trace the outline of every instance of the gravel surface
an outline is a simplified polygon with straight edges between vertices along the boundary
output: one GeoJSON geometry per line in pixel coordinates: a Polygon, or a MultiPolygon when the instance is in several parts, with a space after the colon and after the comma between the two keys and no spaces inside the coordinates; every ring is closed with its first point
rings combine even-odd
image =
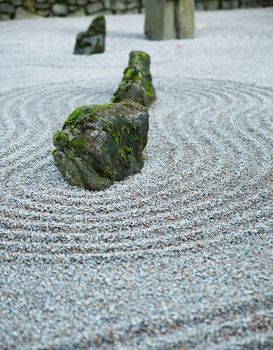
{"type": "Polygon", "coordinates": [[[107,52],[103,55],[84,57],[72,55],[76,33],[86,29],[92,18],[50,19],[0,22],[0,186],[0,349],[201,349],[273,349],[273,239],[272,235],[273,67],[273,9],[268,9],[197,13],[197,39],[185,41],[151,42],[142,39],[143,15],[108,16],[107,52]],[[71,187],[65,183],[54,166],[50,153],[53,132],[61,127],[68,114],[79,104],[104,102],[110,99],[120,80],[131,49],[142,49],[151,54],[152,70],[158,99],[150,111],[150,132],[143,172],[102,192],[94,193],[71,187]]]}

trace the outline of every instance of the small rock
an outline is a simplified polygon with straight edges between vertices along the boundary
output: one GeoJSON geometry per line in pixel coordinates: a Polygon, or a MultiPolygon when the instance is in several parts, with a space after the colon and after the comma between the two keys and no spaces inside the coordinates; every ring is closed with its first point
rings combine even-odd
{"type": "Polygon", "coordinates": [[[23,0],[10,0],[11,3],[15,6],[22,6],[23,4],[23,0]]]}
{"type": "Polygon", "coordinates": [[[88,4],[86,7],[86,12],[87,14],[91,14],[96,13],[102,10],[103,10],[103,4],[99,2],[98,3],[88,4]]]}
{"type": "Polygon", "coordinates": [[[50,9],[50,4],[46,3],[37,3],[35,9],[36,7],[36,10],[40,11],[40,10],[42,11],[50,9]]]}
{"type": "Polygon", "coordinates": [[[106,29],[106,25],[104,16],[99,16],[95,18],[86,32],[82,32],[77,35],[76,42],[74,50],[74,54],[91,55],[91,54],[102,53],[105,51],[105,43],[106,29]]]}
{"type": "Polygon", "coordinates": [[[126,4],[124,2],[115,0],[112,0],[111,5],[111,9],[114,10],[121,11],[125,11],[126,9],[126,4]]]}
{"type": "Polygon", "coordinates": [[[221,9],[235,9],[239,7],[239,1],[235,0],[224,0],[222,1],[222,5],[221,9]]]}
{"type": "Polygon", "coordinates": [[[14,5],[13,5],[9,3],[0,3],[0,13],[3,14],[13,14],[15,10],[15,9],[14,5]]]}
{"type": "Polygon", "coordinates": [[[85,12],[83,8],[81,8],[75,11],[70,13],[69,16],[70,17],[78,17],[85,16],[85,12]]]}
{"type": "Polygon", "coordinates": [[[68,13],[68,9],[67,5],[63,4],[53,4],[52,9],[52,13],[53,11],[54,15],[59,16],[66,16],[68,13]]]}
{"type": "Polygon", "coordinates": [[[56,148],[52,151],[55,163],[63,177],[73,186],[77,186],[92,190],[102,190],[112,185],[114,181],[119,181],[124,179],[128,176],[139,172],[143,166],[143,157],[142,153],[147,143],[147,139],[149,124],[149,115],[146,108],[132,101],[127,101],[121,103],[87,106],[77,108],[67,119],[62,129],[55,134],[53,142],[56,148]]]}
{"type": "Polygon", "coordinates": [[[15,12],[15,19],[27,19],[42,18],[36,14],[34,14],[28,11],[21,7],[18,7],[15,12]]]}
{"type": "Polygon", "coordinates": [[[150,57],[147,53],[140,51],[131,51],[129,58],[129,63],[128,67],[124,71],[124,75],[122,80],[118,88],[113,97],[112,102],[116,103],[125,100],[132,100],[144,106],[148,107],[155,101],[156,97],[155,91],[152,82],[152,77],[150,71],[150,57]]]}

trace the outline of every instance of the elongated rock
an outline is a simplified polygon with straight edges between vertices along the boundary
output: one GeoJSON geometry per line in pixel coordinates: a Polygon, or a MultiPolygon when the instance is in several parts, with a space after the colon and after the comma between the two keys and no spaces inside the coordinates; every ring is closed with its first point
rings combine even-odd
{"type": "Polygon", "coordinates": [[[147,143],[147,137],[149,125],[149,116],[146,108],[132,101],[128,101],[120,103],[78,107],[67,119],[62,129],[55,134],[53,141],[55,148],[52,152],[54,159],[56,165],[62,175],[71,185],[85,188],[91,190],[102,190],[112,185],[114,181],[118,181],[122,180],[128,176],[139,172],[143,166],[143,157],[142,153],[147,143]]]}
{"type": "Polygon", "coordinates": [[[95,18],[86,32],[82,32],[77,35],[76,42],[74,50],[74,54],[90,55],[100,53],[104,53],[105,49],[106,24],[104,16],[99,16],[95,18]]]}
{"type": "Polygon", "coordinates": [[[123,78],[118,88],[113,97],[112,101],[114,103],[126,100],[131,100],[140,104],[144,106],[148,107],[155,101],[156,97],[155,91],[152,82],[152,77],[150,71],[150,57],[147,53],[140,51],[131,51],[129,58],[129,63],[128,67],[124,71],[123,78]]]}
{"type": "Polygon", "coordinates": [[[194,0],[150,0],[146,2],[145,30],[145,34],[148,39],[153,40],[185,39],[194,38],[195,18],[194,13],[195,9],[194,0]]]}

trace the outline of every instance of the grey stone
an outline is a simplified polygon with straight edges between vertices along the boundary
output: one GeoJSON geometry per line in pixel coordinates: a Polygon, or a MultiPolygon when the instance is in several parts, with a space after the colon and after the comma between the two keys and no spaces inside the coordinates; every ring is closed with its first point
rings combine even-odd
{"type": "Polygon", "coordinates": [[[52,13],[53,11],[54,15],[59,16],[66,16],[68,13],[68,9],[67,5],[63,4],[53,4],[52,9],[52,13]]]}
{"type": "Polygon", "coordinates": [[[55,148],[52,152],[54,159],[56,165],[63,177],[73,186],[77,186],[85,188],[89,190],[102,190],[111,186],[113,182],[122,180],[129,176],[139,172],[143,166],[143,157],[142,153],[147,143],[147,139],[149,124],[149,116],[146,108],[136,103],[127,101],[123,103],[78,107],[67,119],[62,129],[55,134],[53,141],[55,148]]]}
{"type": "Polygon", "coordinates": [[[69,17],[78,17],[85,16],[85,12],[83,8],[81,8],[69,14],[69,17]]]}
{"type": "Polygon", "coordinates": [[[77,35],[74,51],[74,54],[78,54],[89,55],[99,53],[103,53],[105,50],[106,25],[104,16],[99,16],[95,18],[86,32],[82,32],[77,35]]]}
{"type": "Polygon", "coordinates": [[[260,6],[259,1],[253,0],[248,0],[247,3],[247,7],[250,8],[256,8],[258,5],[259,4],[260,6]]]}
{"type": "Polygon", "coordinates": [[[132,3],[127,4],[127,9],[130,10],[134,10],[138,8],[139,8],[139,6],[136,2],[132,2],[132,3]]]}
{"type": "Polygon", "coordinates": [[[23,4],[23,0],[11,0],[10,2],[15,6],[21,6],[23,4]]]}
{"type": "Polygon", "coordinates": [[[104,4],[106,10],[107,8],[109,10],[111,7],[111,0],[104,0],[104,4]]]}
{"type": "Polygon", "coordinates": [[[145,28],[145,34],[149,40],[161,40],[189,38],[194,38],[194,0],[149,0],[146,5],[145,28]]]}
{"type": "Polygon", "coordinates": [[[201,11],[204,10],[204,7],[202,2],[195,2],[195,8],[197,11],[201,11]]]}
{"type": "Polygon", "coordinates": [[[9,3],[0,3],[0,13],[5,14],[12,14],[15,12],[15,8],[14,5],[13,5],[9,3]]]}
{"type": "Polygon", "coordinates": [[[126,10],[126,6],[125,2],[121,1],[118,1],[115,0],[111,1],[111,9],[113,10],[122,11],[126,10]]]}
{"type": "Polygon", "coordinates": [[[220,4],[218,0],[203,0],[204,11],[205,10],[210,10],[208,11],[214,10],[218,10],[220,8],[220,4]]]}
{"type": "Polygon", "coordinates": [[[174,23],[174,9],[172,1],[160,0],[150,0],[146,5],[145,28],[145,34],[149,40],[163,40],[172,39],[176,38],[176,35],[174,23]]]}
{"type": "Polygon", "coordinates": [[[77,4],[80,5],[86,5],[88,2],[88,0],[77,0],[77,4]]]}
{"type": "Polygon", "coordinates": [[[36,6],[36,10],[48,10],[50,8],[50,4],[48,3],[37,3],[36,6]]]}
{"type": "Polygon", "coordinates": [[[175,13],[176,38],[179,39],[189,39],[194,37],[195,27],[195,9],[194,0],[180,0],[176,2],[175,13]]]}
{"type": "Polygon", "coordinates": [[[226,9],[225,10],[238,8],[238,1],[234,0],[223,0],[222,3],[222,9],[226,9]]]}
{"type": "Polygon", "coordinates": [[[86,7],[86,13],[89,14],[93,14],[99,11],[103,10],[104,7],[103,7],[102,3],[97,2],[97,3],[92,4],[88,4],[86,7]]]}
{"type": "Polygon", "coordinates": [[[69,11],[75,11],[79,9],[79,6],[75,5],[69,5],[68,7],[69,11]]]}
{"type": "Polygon", "coordinates": [[[127,100],[131,100],[140,104],[144,106],[148,107],[155,101],[156,97],[155,91],[152,82],[152,77],[150,71],[150,58],[148,54],[144,52],[140,51],[134,51],[130,53],[130,54],[128,67],[124,70],[123,78],[118,88],[113,97],[112,102],[118,102],[127,100]]]}
{"type": "Polygon", "coordinates": [[[36,14],[34,14],[28,11],[21,7],[18,7],[15,12],[15,19],[27,19],[42,18],[36,14]]]}
{"type": "Polygon", "coordinates": [[[52,15],[50,11],[48,10],[39,10],[35,13],[39,16],[42,17],[48,17],[52,15]]]}

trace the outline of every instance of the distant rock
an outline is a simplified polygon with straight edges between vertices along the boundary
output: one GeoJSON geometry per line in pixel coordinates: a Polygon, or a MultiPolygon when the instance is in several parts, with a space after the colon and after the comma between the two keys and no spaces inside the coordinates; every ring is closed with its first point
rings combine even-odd
{"type": "Polygon", "coordinates": [[[7,2],[0,2],[0,13],[3,14],[10,14],[12,15],[14,13],[15,9],[14,5],[11,4],[7,2]]]}
{"type": "Polygon", "coordinates": [[[72,6],[74,6],[73,9],[74,12],[70,13],[69,16],[70,17],[79,17],[84,16],[86,15],[84,10],[85,9],[81,8],[77,10],[74,10],[74,7],[77,8],[77,6],[71,5],[70,8],[70,10],[72,10],[72,6]]]}
{"type": "Polygon", "coordinates": [[[122,180],[128,176],[139,172],[143,166],[143,157],[142,153],[147,143],[147,139],[149,124],[149,116],[146,108],[132,101],[126,101],[126,102],[110,104],[79,107],[68,117],[62,129],[55,134],[53,141],[55,148],[52,152],[54,159],[56,165],[62,175],[71,185],[85,188],[91,190],[102,190],[112,185],[113,182],[122,180]]]}
{"type": "Polygon", "coordinates": [[[82,32],[77,35],[76,42],[74,50],[74,54],[90,55],[99,53],[103,53],[105,50],[105,45],[106,27],[105,16],[99,16],[95,18],[86,32],[82,32]]]}
{"type": "Polygon", "coordinates": [[[32,13],[29,11],[28,11],[21,7],[17,7],[16,11],[15,12],[15,19],[28,19],[41,18],[41,16],[39,16],[36,14],[32,13]]]}
{"type": "Polygon", "coordinates": [[[55,3],[57,4],[53,4],[52,9],[53,14],[57,16],[66,16],[68,13],[68,6],[65,4],[61,4],[55,3]]]}
{"type": "Polygon", "coordinates": [[[86,9],[86,13],[89,14],[93,14],[103,10],[104,7],[102,3],[98,2],[95,3],[87,4],[85,8],[86,9]]]}
{"type": "Polygon", "coordinates": [[[129,63],[128,67],[124,71],[123,78],[118,88],[113,97],[112,101],[114,103],[126,100],[131,100],[140,104],[144,106],[148,107],[155,101],[156,97],[155,91],[152,82],[152,77],[150,71],[150,57],[147,53],[140,51],[131,51],[129,58],[129,63]]]}

